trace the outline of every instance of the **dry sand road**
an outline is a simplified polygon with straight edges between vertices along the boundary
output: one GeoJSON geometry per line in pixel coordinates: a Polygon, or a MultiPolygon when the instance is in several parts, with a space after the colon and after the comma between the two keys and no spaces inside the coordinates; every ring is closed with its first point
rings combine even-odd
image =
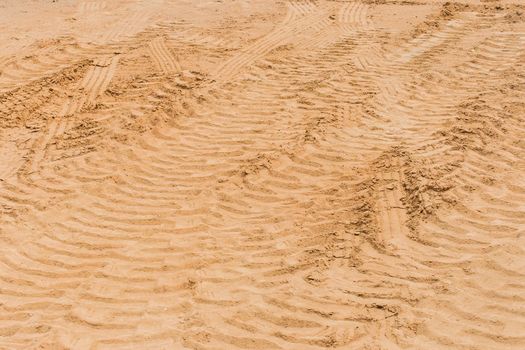
{"type": "Polygon", "coordinates": [[[436,0],[391,1],[155,0],[0,0],[0,349],[410,349],[525,349],[525,3],[521,0],[444,2],[436,0]]]}

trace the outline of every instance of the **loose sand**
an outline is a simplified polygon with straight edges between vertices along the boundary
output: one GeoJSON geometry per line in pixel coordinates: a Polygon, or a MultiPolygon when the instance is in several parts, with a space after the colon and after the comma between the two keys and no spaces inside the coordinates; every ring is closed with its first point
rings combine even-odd
{"type": "Polygon", "coordinates": [[[0,5],[0,349],[365,349],[525,349],[525,4],[522,0],[442,2],[437,0],[390,1],[155,0],[1,0],[0,5]]]}

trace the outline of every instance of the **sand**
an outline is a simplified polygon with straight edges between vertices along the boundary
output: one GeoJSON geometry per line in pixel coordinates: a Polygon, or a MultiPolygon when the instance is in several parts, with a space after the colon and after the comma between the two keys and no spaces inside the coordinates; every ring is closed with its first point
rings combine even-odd
{"type": "Polygon", "coordinates": [[[4,0],[0,2],[0,349],[299,349],[525,349],[525,4],[522,0],[448,2],[433,0],[390,1],[158,0],[4,0]]]}

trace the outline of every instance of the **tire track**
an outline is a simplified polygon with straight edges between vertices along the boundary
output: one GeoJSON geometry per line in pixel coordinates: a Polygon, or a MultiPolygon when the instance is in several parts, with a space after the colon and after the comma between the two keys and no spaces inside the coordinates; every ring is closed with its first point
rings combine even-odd
{"type": "Polygon", "coordinates": [[[369,5],[359,2],[345,2],[340,8],[337,15],[337,19],[344,32],[351,33],[357,29],[367,29],[372,28],[372,23],[368,17],[369,5]]]}
{"type": "Polygon", "coordinates": [[[57,118],[54,118],[48,126],[44,134],[40,138],[35,145],[34,157],[31,161],[31,167],[32,171],[37,171],[40,164],[45,158],[48,147],[56,136],[63,134],[64,132],[72,122],[69,118],[83,109],[92,105],[95,101],[107,88],[117,68],[119,55],[111,56],[95,61],[87,73],[83,80],[80,81],[78,88],[80,94],[67,100],[62,106],[57,118]]]}
{"type": "Polygon", "coordinates": [[[106,8],[106,2],[104,1],[83,1],[79,3],[77,11],[77,15],[80,16],[89,16],[93,15],[106,8]]]}
{"type": "MultiPolygon", "coordinates": [[[[302,15],[300,19],[290,22],[287,15],[284,23],[248,47],[243,49],[242,52],[234,56],[219,66],[212,74],[218,80],[227,80],[235,76],[240,69],[245,66],[252,63],[261,58],[277,47],[284,44],[295,35],[310,28],[314,28],[319,24],[326,27],[326,14],[321,8],[315,12],[311,11],[309,6],[306,7],[301,4],[294,3],[289,9],[289,11],[296,11],[302,15]]],[[[292,14],[291,18],[295,17],[292,14]]]]}
{"type": "Polygon", "coordinates": [[[170,51],[166,44],[165,40],[162,38],[157,38],[152,41],[149,45],[152,57],[161,71],[166,74],[182,71],[180,64],[170,51]]]}

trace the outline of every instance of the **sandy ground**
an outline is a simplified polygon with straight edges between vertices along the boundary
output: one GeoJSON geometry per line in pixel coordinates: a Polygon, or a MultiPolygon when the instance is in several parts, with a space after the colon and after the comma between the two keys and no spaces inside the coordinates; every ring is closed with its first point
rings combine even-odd
{"type": "Polygon", "coordinates": [[[4,0],[0,2],[0,349],[9,349],[397,349],[525,349],[525,4],[522,0],[445,2],[430,0],[391,1],[141,0],[4,0]]]}

